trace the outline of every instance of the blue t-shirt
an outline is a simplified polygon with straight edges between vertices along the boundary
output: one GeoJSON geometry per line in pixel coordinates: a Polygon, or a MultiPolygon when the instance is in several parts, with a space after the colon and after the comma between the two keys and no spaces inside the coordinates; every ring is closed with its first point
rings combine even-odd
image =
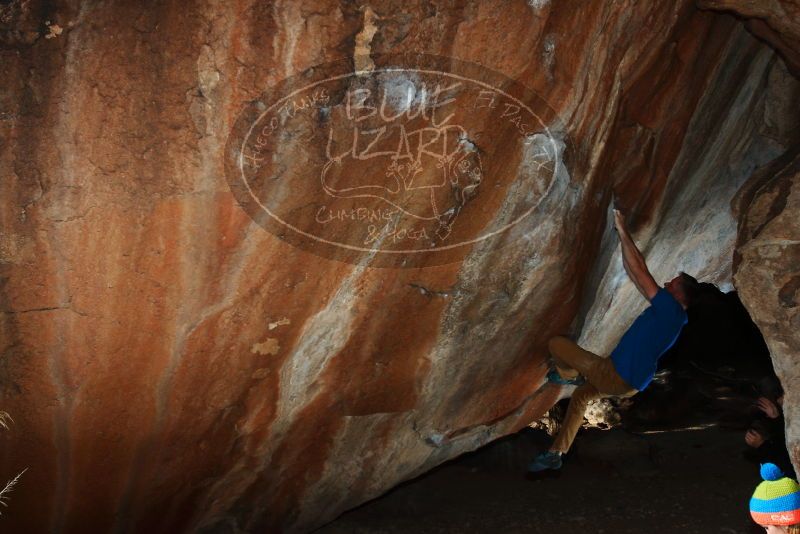
{"type": "Polygon", "coordinates": [[[612,361],[617,372],[630,386],[641,391],[650,383],[656,371],[658,358],[674,344],[683,326],[689,320],[686,312],[673,296],[664,288],[660,288],[652,299],[649,307],[643,311],[625,333],[611,355],[612,361]]]}

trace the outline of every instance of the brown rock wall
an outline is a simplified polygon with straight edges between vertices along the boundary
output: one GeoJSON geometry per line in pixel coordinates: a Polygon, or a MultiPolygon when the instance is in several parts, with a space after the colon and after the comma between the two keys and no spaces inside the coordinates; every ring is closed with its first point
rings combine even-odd
{"type": "MultiPolygon", "coordinates": [[[[727,127],[751,129],[760,84],[775,58],[732,18],[679,2],[376,2],[368,9],[340,2],[91,2],[30,0],[0,6],[0,303],[2,307],[2,406],[18,423],[3,438],[0,474],[28,468],[2,521],[13,532],[95,532],[268,531],[309,529],[417,474],[527,424],[548,409],[560,393],[542,386],[547,338],[567,331],[590,299],[585,288],[600,276],[612,248],[605,219],[614,189],[642,233],[671,236],[673,226],[658,226],[683,192],[719,186],[675,171],[682,169],[718,170],[730,156],[740,168],[772,155],[769,147],[748,153],[728,137],[716,167],[703,167],[703,144],[713,125],[697,117],[700,110],[743,118],[727,127]],[[455,263],[400,269],[373,268],[368,257],[353,263],[338,262],[291,246],[253,221],[232,195],[225,177],[226,142],[240,111],[269,87],[316,64],[353,56],[357,44],[371,54],[412,51],[457,58],[490,68],[532,89],[550,106],[559,169],[536,212],[498,241],[474,244],[455,263]],[[362,33],[368,16],[376,29],[362,33]]],[[[486,137],[509,179],[506,195],[484,206],[473,200],[474,226],[497,224],[528,191],[519,179],[532,155],[486,137]]],[[[729,247],[712,241],[698,258],[717,259],[723,273],[729,247]]],[[[699,221],[692,231],[711,226],[723,234],[729,222],[699,221]]]]}

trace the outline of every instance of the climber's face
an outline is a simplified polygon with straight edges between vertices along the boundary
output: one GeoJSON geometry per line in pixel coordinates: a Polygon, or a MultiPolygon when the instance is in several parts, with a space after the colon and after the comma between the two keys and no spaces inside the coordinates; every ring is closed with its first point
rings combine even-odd
{"type": "Polygon", "coordinates": [[[686,306],[686,296],[683,284],[683,281],[680,275],[678,275],[664,285],[665,289],[670,292],[677,301],[685,308],[686,306]]]}

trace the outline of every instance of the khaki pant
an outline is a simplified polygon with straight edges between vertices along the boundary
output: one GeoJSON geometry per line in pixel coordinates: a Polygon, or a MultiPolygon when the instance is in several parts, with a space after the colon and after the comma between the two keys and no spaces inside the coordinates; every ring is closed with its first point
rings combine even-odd
{"type": "Polygon", "coordinates": [[[586,380],[584,384],[576,388],[570,400],[566,416],[551,449],[563,453],[568,451],[583,421],[584,414],[589,401],[610,396],[629,397],[638,392],[624,381],[615,370],[611,357],[604,358],[582,348],[568,338],[557,336],[549,341],[549,350],[555,361],[557,370],[563,378],[571,379],[583,374],[586,380]]]}

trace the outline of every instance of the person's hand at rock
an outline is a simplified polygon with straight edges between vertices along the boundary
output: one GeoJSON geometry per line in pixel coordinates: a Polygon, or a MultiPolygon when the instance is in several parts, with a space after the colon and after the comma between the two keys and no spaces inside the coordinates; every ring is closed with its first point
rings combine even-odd
{"type": "Polygon", "coordinates": [[[613,211],[615,227],[618,233],[622,234],[626,232],[627,230],[626,224],[625,217],[620,210],[614,209],[613,211]]]}
{"type": "Polygon", "coordinates": [[[759,409],[766,414],[768,418],[775,419],[780,416],[780,410],[776,404],[769,399],[765,397],[761,397],[757,400],[756,404],[759,409]]]}
{"type": "Polygon", "coordinates": [[[765,442],[765,438],[755,429],[749,429],[745,436],[745,441],[750,447],[757,448],[761,446],[765,442]]]}

